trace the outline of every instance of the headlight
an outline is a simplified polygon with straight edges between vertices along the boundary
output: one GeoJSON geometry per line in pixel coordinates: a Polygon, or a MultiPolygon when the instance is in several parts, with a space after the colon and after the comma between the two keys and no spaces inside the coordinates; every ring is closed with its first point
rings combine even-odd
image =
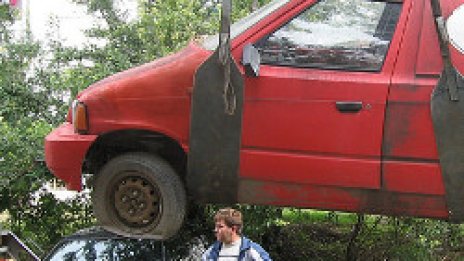
{"type": "Polygon", "coordinates": [[[72,121],[74,128],[75,133],[83,134],[87,133],[89,129],[88,117],[87,108],[85,104],[77,100],[74,100],[72,106],[72,121]]]}

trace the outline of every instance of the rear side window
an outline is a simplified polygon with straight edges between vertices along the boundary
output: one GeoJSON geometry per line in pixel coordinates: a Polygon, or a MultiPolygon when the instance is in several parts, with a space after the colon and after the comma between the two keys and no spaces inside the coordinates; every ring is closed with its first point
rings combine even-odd
{"type": "Polygon", "coordinates": [[[398,3],[374,2],[362,0],[322,0],[294,18],[289,22],[276,31],[257,42],[256,46],[260,52],[262,64],[282,66],[304,67],[356,71],[380,71],[382,66],[400,14],[402,5],[398,3]]]}

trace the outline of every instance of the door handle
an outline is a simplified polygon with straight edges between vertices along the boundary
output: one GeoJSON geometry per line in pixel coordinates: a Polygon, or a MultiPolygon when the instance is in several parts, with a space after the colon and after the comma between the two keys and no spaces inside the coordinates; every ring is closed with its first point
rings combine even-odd
{"type": "Polygon", "coordinates": [[[336,105],[337,110],[343,113],[355,113],[360,111],[363,107],[363,103],[360,101],[338,101],[337,100],[336,105]]]}

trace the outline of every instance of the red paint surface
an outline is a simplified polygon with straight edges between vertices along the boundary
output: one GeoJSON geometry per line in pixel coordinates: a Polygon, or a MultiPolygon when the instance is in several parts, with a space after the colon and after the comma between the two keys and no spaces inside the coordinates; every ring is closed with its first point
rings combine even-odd
{"type": "Polygon", "coordinates": [[[199,65],[209,56],[210,52],[200,49],[196,44],[192,44],[175,54],[115,75],[94,84],[78,96],[81,101],[85,101],[89,111],[90,125],[90,133],[100,134],[116,130],[131,129],[139,129],[150,130],[165,134],[182,144],[187,143],[189,130],[190,95],[193,84],[194,73],[199,65]]]}
{"type": "Polygon", "coordinates": [[[383,164],[383,168],[384,186],[385,190],[397,192],[422,194],[439,195],[444,196],[445,192],[439,164],[437,163],[424,163],[397,161],[385,161],[383,164]]]}
{"type": "MultiPolygon", "coordinates": [[[[428,0],[404,0],[402,13],[381,72],[348,72],[328,70],[281,67],[262,65],[259,78],[245,77],[245,96],[241,156],[239,201],[245,203],[305,207],[372,213],[447,218],[447,211],[430,112],[430,96],[442,67],[436,34],[428,0]],[[336,101],[361,101],[364,107],[357,113],[340,113],[335,106],[336,101]]],[[[94,84],[77,97],[89,107],[90,135],[76,135],[68,122],[47,136],[45,144],[47,166],[72,189],[80,189],[81,168],[88,148],[99,135],[118,130],[144,130],[166,135],[176,141],[187,151],[190,114],[190,98],[195,70],[212,53],[192,44],[178,53],[115,75],[94,84]]],[[[316,1],[293,0],[282,9],[264,19],[232,42],[232,53],[239,62],[244,45],[255,42],[278,28],[316,1]]],[[[446,16],[463,1],[446,0],[441,2],[446,16]]],[[[458,68],[464,68],[464,56],[452,50],[453,61],[458,68]]]]}
{"type": "Polygon", "coordinates": [[[343,187],[380,188],[380,165],[379,160],[373,159],[353,159],[330,156],[308,155],[304,155],[300,153],[282,153],[247,150],[243,150],[241,156],[241,167],[240,172],[242,178],[280,182],[338,186],[343,187]]]}
{"type": "Polygon", "coordinates": [[[45,153],[47,166],[56,176],[64,181],[67,185],[68,189],[75,190],[82,190],[81,177],[81,168],[86,153],[88,149],[98,136],[94,135],[81,135],[75,134],[72,124],[68,123],[64,123],[59,127],[52,131],[45,139],[45,153]]]}
{"type": "Polygon", "coordinates": [[[243,179],[240,183],[239,201],[251,204],[286,206],[295,206],[305,208],[313,208],[329,210],[335,210],[375,214],[384,214],[398,216],[410,216],[429,217],[443,219],[448,216],[444,197],[431,195],[423,195],[411,193],[394,193],[386,191],[376,190],[357,189],[325,186],[317,186],[308,184],[284,183],[243,179]]]}

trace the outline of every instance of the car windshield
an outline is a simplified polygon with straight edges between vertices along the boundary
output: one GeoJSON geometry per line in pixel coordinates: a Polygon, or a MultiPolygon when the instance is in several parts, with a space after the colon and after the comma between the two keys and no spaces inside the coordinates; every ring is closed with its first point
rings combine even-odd
{"type": "MultiPolygon", "coordinates": [[[[233,39],[244,32],[251,27],[290,1],[291,0],[275,0],[260,8],[254,12],[238,21],[231,26],[231,39],[233,39]]],[[[205,49],[209,50],[213,50],[217,48],[219,40],[219,36],[217,35],[210,36],[205,39],[202,44],[205,49]]]]}

